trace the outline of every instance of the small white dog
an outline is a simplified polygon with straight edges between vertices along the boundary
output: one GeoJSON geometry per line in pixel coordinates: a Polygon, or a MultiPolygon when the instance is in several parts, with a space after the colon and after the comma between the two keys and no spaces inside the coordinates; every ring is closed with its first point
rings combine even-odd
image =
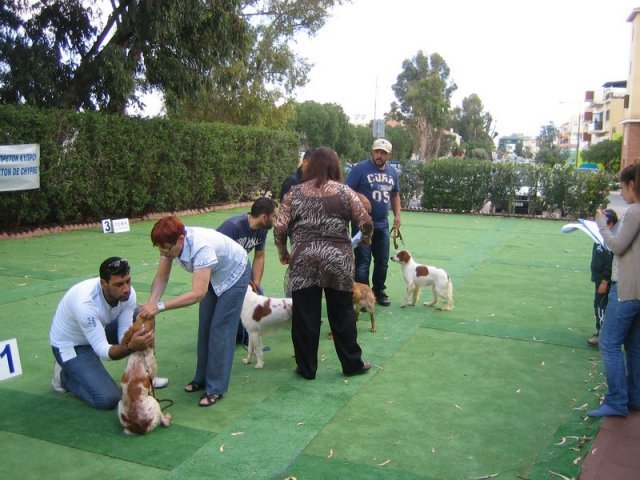
{"type": "Polygon", "coordinates": [[[433,293],[433,298],[431,302],[425,302],[424,305],[435,306],[439,298],[446,299],[446,305],[441,310],[449,310],[453,309],[453,289],[451,279],[445,270],[432,266],[423,265],[416,263],[407,251],[403,250],[396,253],[391,260],[400,264],[407,287],[406,292],[401,307],[407,306],[410,296],[413,302],[409,305],[415,306],[420,293],[420,288],[431,286],[433,293]]]}
{"type": "Polygon", "coordinates": [[[271,298],[260,295],[254,291],[255,286],[252,281],[247,290],[244,301],[241,314],[241,321],[249,336],[248,341],[248,353],[246,358],[242,360],[245,365],[251,363],[252,355],[256,355],[256,363],[254,368],[263,368],[264,364],[263,356],[262,335],[269,331],[284,327],[291,329],[292,311],[292,298],[271,298]]]}
{"type": "MultiPolygon", "coordinates": [[[[150,432],[159,425],[170,427],[172,414],[163,414],[160,405],[154,396],[153,383],[156,374],[157,366],[154,346],[141,351],[134,351],[128,356],[125,370],[121,379],[122,397],[118,405],[118,416],[126,434],[142,434],[150,432]]],[[[148,331],[153,330],[155,323],[153,318],[143,319],[139,317],[125,333],[123,343],[127,344],[133,333],[142,328],[148,331]]]]}

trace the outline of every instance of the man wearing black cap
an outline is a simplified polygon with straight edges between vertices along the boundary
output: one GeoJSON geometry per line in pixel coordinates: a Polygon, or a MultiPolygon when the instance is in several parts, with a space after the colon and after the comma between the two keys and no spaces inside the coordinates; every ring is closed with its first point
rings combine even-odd
{"type": "MultiPolygon", "coordinates": [[[[393,209],[394,217],[393,227],[399,228],[401,223],[400,213],[401,209],[399,190],[398,172],[391,166],[386,164],[391,155],[392,146],[388,140],[380,138],[373,142],[371,155],[370,159],[364,160],[355,165],[346,178],[345,183],[371,204],[370,214],[374,223],[374,228],[370,247],[361,244],[355,248],[355,282],[369,284],[369,271],[372,258],[374,263],[371,281],[377,303],[382,306],[389,306],[390,302],[386,293],[386,283],[390,244],[390,231],[388,219],[389,208],[393,209]]],[[[357,229],[352,226],[352,234],[357,233],[357,229]]]]}

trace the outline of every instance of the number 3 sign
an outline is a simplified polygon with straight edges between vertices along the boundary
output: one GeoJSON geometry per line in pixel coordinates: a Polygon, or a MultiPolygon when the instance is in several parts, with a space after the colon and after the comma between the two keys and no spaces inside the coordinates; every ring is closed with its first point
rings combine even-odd
{"type": "Polygon", "coordinates": [[[20,359],[18,351],[17,342],[15,338],[7,340],[0,341],[0,381],[22,374],[20,359]]]}

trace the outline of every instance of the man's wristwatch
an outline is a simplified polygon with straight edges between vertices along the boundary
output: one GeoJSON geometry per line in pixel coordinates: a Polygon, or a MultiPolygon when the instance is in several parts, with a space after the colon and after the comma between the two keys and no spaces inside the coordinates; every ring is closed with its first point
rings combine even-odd
{"type": "Polygon", "coordinates": [[[158,310],[158,312],[162,312],[166,310],[166,306],[164,301],[160,301],[158,302],[157,302],[156,306],[158,310]]]}

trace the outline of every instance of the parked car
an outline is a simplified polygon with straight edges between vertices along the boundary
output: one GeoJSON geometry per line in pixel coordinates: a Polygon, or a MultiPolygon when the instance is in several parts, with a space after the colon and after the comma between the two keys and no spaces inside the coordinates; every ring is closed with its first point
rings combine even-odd
{"type": "MultiPolygon", "coordinates": [[[[516,192],[516,195],[514,203],[514,213],[519,214],[523,214],[527,215],[530,214],[529,206],[532,200],[532,194],[535,194],[530,186],[520,186],[516,192]]],[[[531,213],[531,214],[536,215],[541,215],[542,211],[540,207],[536,205],[531,213]]]]}
{"type": "Polygon", "coordinates": [[[514,204],[514,213],[519,214],[528,214],[529,200],[529,196],[531,187],[527,186],[523,186],[518,188],[515,199],[514,204]]]}

